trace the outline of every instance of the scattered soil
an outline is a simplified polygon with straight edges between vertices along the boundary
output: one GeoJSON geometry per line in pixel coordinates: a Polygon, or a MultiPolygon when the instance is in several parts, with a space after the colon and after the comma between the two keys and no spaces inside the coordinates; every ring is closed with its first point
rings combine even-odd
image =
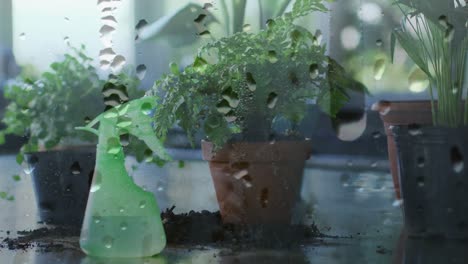
{"type": "MultiPolygon", "coordinates": [[[[206,211],[177,214],[173,214],[174,206],[161,214],[166,234],[168,245],[175,246],[214,246],[234,248],[250,248],[254,247],[269,248],[287,248],[321,241],[320,238],[326,237],[318,229],[315,225],[306,226],[302,225],[291,226],[287,227],[283,226],[254,226],[223,224],[221,220],[221,216],[219,212],[210,212],[206,211]]],[[[18,231],[15,236],[6,230],[7,237],[0,241],[0,249],[21,250],[25,251],[33,249],[42,252],[70,250],[80,250],[79,245],[79,241],[80,229],[76,227],[52,227],[48,228],[44,227],[36,230],[32,230],[18,231]]]]}
{"type": "Polygon", "coordinates": [[[165,229],[167,238],[168,245],[209,245],[225,247],[249,247],[285,248],[318,241],[316,239],[326,237],[318,229],[315,225],[305,226],[306,225],[284,226],[268,226],[262,225],[254,226],[226,224],[222,223],[220,213],[204,211],[198,212],[190,211],[189,213],[177,214],[173,214],[174,206],[161,214],[165,229]]]}
{"type": "MultiPolygon", "coordinates": [[[[0,242],[0,249],[19,250],[25,251],[31,249],[35,249],[42,252],[57,251],[62,251],[67,249],[76,250],[80,250],[78,240],[80,232],[80,229],[75,227],[63,227],[47,228],[45,227],[34,230],[17,231],[17,235],[13,238],[7,237],[0,242]]],[[[6,233],[8,236],[12,234],[8,231],[6,233]]]]}

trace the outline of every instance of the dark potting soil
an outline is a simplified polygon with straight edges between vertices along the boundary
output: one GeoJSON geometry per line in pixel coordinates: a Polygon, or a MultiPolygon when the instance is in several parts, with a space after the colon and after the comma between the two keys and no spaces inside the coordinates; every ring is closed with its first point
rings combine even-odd
{"type": "Polygon", "coordinates": [[[177,214],[173,214],[174,206],[161,214],[165,229],[167,238],[168,245],[207,245],[231,247],[250,247],[285,248],[304,244],[316,241],[317,238],[323,238],[324,236],[315,225],[273,226],[268,226],[262,225],[254,226],[227,224],[223,224],[221,220],[221,216],[219,212],[212,212],[204,211],[198,212],[190,211],[189,213],[177,214]]]}
{"type": "MultiPolygon", "coordinates": [[[[173,213],[175,206],[161,213],[161,217],[164,225],[168,245],[173,246],[214,246],[236,248],[250,248],[254,247],[277,248],[286,248],[316,242],[318,238],[323,238],[324,236],[315,225],[305,226],[306,225],[286,226],[254,226],[223,224],[221,220],[221,216],[219,212],[210,212],[206,211],[177,214],[173,213]]],[[[34,230],[17,231],[17,237],[10,238],[10,232],[6,231],[7,237],[0,241],[0,249],[19,250],[25,250],[34,249],[42,252],[72,250],[80,250],[79,241],[80,229],[75,227],[63,227],[45,228],[34,230]]]]}
{"type": "MultiPolygon", "coordinates": [[[[19,250],[37,249],[37,250],[42,252],[57,251],[62,251],[67,249],[74,250],[79,250],[79,245],[78,240],[80,232],[80,229],[75,227],[62,227],[48,228],[45,227],[34,230],[17,231],[17,237],[13,238],[7,237],[0,242],[0,249],[19,250]]],[[[6,233],[8,236],[12,234],[8,231],[6,233]]]]}

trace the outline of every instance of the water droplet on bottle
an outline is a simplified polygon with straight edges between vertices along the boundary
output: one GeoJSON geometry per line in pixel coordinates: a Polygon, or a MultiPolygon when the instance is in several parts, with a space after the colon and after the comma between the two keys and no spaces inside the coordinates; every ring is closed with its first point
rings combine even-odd
{"type": "Polygon", "coordinates": [[[114,108],[112,108],[105,112],[103,116],[104,118],[108,118],[109,119],[118,117],[119,115],[118,111],[114,108]]]}
{"type": "Polygon", "coordinates": [[[453,146],[451,149],[450,154],[450,158],[452,163],[453,169],[456,173],[460,173],[463,171],[464,167],[464,163],[463,156],[458,147],[457,146],[453,146]]]}
{"type": "Polygon", "coordinates": [[[81,168],[78,162],[74,162],[71,166],[70,168],[71,172],[73,175],[77,175],[81,173],[81,168]]]}
{"type": "Polygon", "coordinates": [[[318,64],[314,63],[309,66],[309,70],[310,78],[312,79],[316,79],[319,75],[319,68],[318,64]]]}
{"type": "Polygon", "coordinates": [[[102,240],[103,244],[104,244],[105,248],[109,249],[112,248],[114,239],[112,238],[114,237],[108,236],[104,236],[102,240]]]}
{"type": "Polygon", "coordinates": [[[20,34],[19,37],[21,40],[25,40],[26,38],[26,32],[25,34],[24,32],[20,34]]]}
{"type": "Polygon", "coordinates": [[[68,17],[64,17],[64,19],[66,22],[70,22],[70,19],[68,17]]]}
{"type": "Polygon", "coordinates": [[[119,213],[124,213],[125,211],[126,210],[122,207],[119,208],[119,213]]]}
{"type": "Polygon", "coordinates": [[[143,80],[145,77],[147,70],[147,69],[146,65],[142,64],[141,64],[136,67],[136,71],[137,77],[141,80],[143,80]]]}
{"type": "Polygon", "coordinates": [[[430,82],[426,74],[419,68],[415,68],[410,74],[408,78],[409,88],[410,91],[415,92],[421,92],[425,90],[429,87],[430,83],[430,82]]]}
{"type": "Polygon", "coordinates": [[[125,147],[129,145],[129,134],[127,133],[120,135],[120,139],[121,145],[125,147]]]}
{"type": "Polygon", "coordinates": [[[246,75],[246,79],[249,90],[253,92],[254,91],[256,90],[256,82],[252,74],[253,73],[247,72],[246,75]]]}
{"type": "Polygon", "coordinates": [[[102,218],[101,217],[96,215],[97,216],[93,216],[94,223],[99,224],[101,222],[102,218]]]}
{"type": "Polygon", "coordinates": [[[122,128],[126,128],[132,125],[132,119],[131,119],[127,117],[121,117],[118,122],[117,125],[117,127],[122,128]]]}
{"type": "Polygon", "coordinates": [[[123,231],[126,231],[128,228],[128,224],[126,222],[122,222],[120,225],[120,229],[123,231]]]}
{"type": "Polygon", "coordinates": [[[378,81],[379,80],[381,80],[385,72],[386,68],[386,63],[385,59],[379,59],[375,62],[374,69],[374,79],[378,81]]]}
{"type": "Polygon", "coordinates": [[[272,92],[268,95],[267,102],[267,104],[268,108],[273,109],[275,107],[278,100],[278,95],[276,93],[272,92]]]}
{"type": "Polygon", "coordinates": [[[67,35],[65,38],[64,36],[64,42],[65,44],[69,44],[70,43],[70,39],[67,35]]]}
{"type": "Polygon", "coordinates": [[[121,150],[121,146],[118,138],[112,137],[108,139],[107,142],[108,147],[107,148],[107,152],[110,154],[118,154],[121,150]]]}
{"type": "Polygon", "coordinates": [[[376,45],[379,47],[383,45],[383,41],[380,39],[379,38],[376,42],[376,45]]]}
{"type": "Polygon", "coordinates": [[[110,65],[113,71],[116,72],[120,71],[126,63],[126,59],[125,57],[121,55],[117,55],[112,62],[111,65],[110,65]]]}
{"type": "Polygon", "coordinates": [[[141,109],[142,113],[146,115],[150,115],[152,113],[153,107],[151,103],[147,102],[146,102],[141,105],[141,109]]]}
{"type": "Polygon", "coordinates": [[[243,27],[243,31],[246,32],[251,30],[251,25],[249,24],[244,24],[243,27]]]}
{"type": "Polygon", "coordinates": [[[276,63],[278,60],[276,51],[272,50],[268,51],[268,59],[270,63],[276,63]]]}
{"type": "Polygon", "coordinates": [[[140,201],[139,205],[139,209],[140,208],[142,209],[146,207],[146,201],[142,200],[144,201],[140,201]]]}
{"type": "Polygon", "coordinates": [[[216,105],[217,110],[219,113],[226,114],[230,112],[231,110],[231,108],[229,102],[227,100],[223,99],[221,102],[216,105]]]}
{"type": "Polygon", "coordinates": [[[102,178],[101,174],[98,172],[96,172],[93,177],[93,179],[92,184],[90,188],[90,192],[94,193],[95,192],[96,192],[101,188],[102,178]]]}

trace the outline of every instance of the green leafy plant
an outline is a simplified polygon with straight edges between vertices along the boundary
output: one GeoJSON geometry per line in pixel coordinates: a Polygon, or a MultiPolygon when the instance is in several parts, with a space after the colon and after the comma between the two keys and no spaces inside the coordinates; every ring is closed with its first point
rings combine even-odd
{"type": "MultiPolygon", "coordinates": [[[[129,87],[133,98],[138,97],[143,93],[137,91],[138,80],[125,73],[110,77],[106,84],[98,76],[95,68],[91,65],[92,59],[85,54],[85,47],[72,48],[72,53],[64,55],[63,60],[50,64],[50,71],[46,72],[35,78],[22,75],[16,80],[4,86],[4,94],[9,101],[2,121],[7,127],[0,132],[0,143],[4,142],[5,136],[10,134],[27,137],[27,143],[22,147],[20,152],[17,156],[17,162],[22,164],[24,152],[31,152],[50,149],[69,144],[87,142],[95,143],[95,138],[87,133],[75,130],[75,127],[84,124],[105,110],[106,105],[112,105],[113,91],[124,88],[129,87]],[[116,89],[108,89],[108,100],[103,100],[106,96],[102,90],[104,86],[116,89]]],[[[122,103],[125,101],[118,101],[114,104],[122,103]]]]}
{"type": "Polygon", "coordinates": [[[324,12],[328,11],[320,0],[296,0],[292,10],[274,19],[268,20],[266,29],[256,33],[241,32],[208,44],[201,48],[193,63],[180,72],[176,64],[171,65],[171,74],[165,75],[155,83],[152,95],[157,96],[162,89],[164,94],[154,115],[154,126],[158,137],[164,138],[169,129],[176,124],[182,127],[187,133],[192,143],[196,132],[202,129],[209,140],[219,147],[231,139],[237,138],[248,141],[266,141],[273,137],[295,137],[299,135],[297,127],[306,114],[307,104],[317,104],[325,112],[333,117],[348,100],[347,89],[353,89],[365,92],[364,88],[346,75],[343,68],[326,55],[326,46],[320,43],[320,39],[304,28],[294,24],[297,19],[314,11],[324,12]],[[290,124],[288,130],[272,135],[272,129],[279,121],[286,121],[290,124]]]}
{"type": "MultiPolygon", "coordinates": [[[[246,27],[252,29],[252,25],[246,23],[247,11],[247,0],[218,0],[220,13],[218,17],[210,11],[211,4],[206,4],[202,6],[194,3],[190,3],[152,23],[142,30],[141,38],[146,39],[154,39],[169,38],[171,44],[181,46],[192,44],[198,40],[194,32],[200,36],[212,33],[209,31],[210,25],[221,20],[223,30],[220,32],[221,36],[227,36],[244,31],[246,27]]],[[[263,0],[258,0],[258,20],[259,30],[266,28],[265,20],[283,15],[294,0],[283,0],[279,1],[263,0]]],[[[322,9],[326,9],[321,0],[315,0],[311,1],[300,1],[307,10],[308,4],[312,4],[322,9]]],[[[327,0],[327,2],[333,2],[333,0],[327,0]]]]}
{"type": "Polygon", "coordinates": [[[434,125],[444,125],[454,127],[462,125],[468,125],[468,100],[463,99],[468,89],[466,81],[466,67],[468,51],[468,42],[466,20],[468,13],[468,7],[463,5],[458,1],[457,8],[453,1],[442,1],[436,6],[430,6],[427,1],[403,0],[395,2],[400,9],[404,16],[403,25],[395,30],[392,35],[391,53],[393,57],[396,40],[420,69],[428,76],[431,86],[429,90],[432,105],[433,121],[434,125]]]}

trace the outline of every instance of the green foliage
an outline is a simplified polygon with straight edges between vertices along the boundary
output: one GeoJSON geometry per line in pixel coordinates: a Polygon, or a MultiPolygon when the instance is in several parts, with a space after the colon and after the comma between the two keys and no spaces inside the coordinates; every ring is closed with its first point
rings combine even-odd
{"type": "Polygon", "coordinates": [[[468,89],[466,85],[466,63],[468,52],[468,42],[467,29],[463,21],[460,25],[460,13],[468,14],[468,7],[455,7],[452,1],[442,3],[441,10],[437,10],[426,3],[412,0],[401,0],[395,2],[400,8],[408,25],[397,29],[392,33],[391,53],[393,57],[395,46],[397,41],[415,63],[429,78],[431,86],[429,90],[432,103],[433,121],[434,125],[445,125],[455,127],[461,125],[468,125],[468,101],[467,99],[464,112],[463,107],[464,95],[468,89]],[[434,13],[440,14],[435,18],[434,13]],[[412,17],[413,21],[408,19],[412,17]]]}
{"type": "MultiPolygon", "coordinates": [[[[63,60],[55,62],[50,65],[50,70],[35,78],[30,77],[30,74],[23,74],[16,80],[4,86],[4,97],[9,100],[2,122],[7,126],[0,133],[0,139],[9,134],[28,137],[28,143],[21,148],[21,152],[17,156],[17,163],[23,163],[23,153],[43,149],[50,149],[73,141],[96,142],[95,138],[87,133],[75,130],[76,126],[83,125],[92,118],[98,115],[104,111],[105,105],[101,91],[105,81],[100,80],[95,68],[91,65],[92,59],[86,55],[84,46],[77,48],[71,48],[73,52],[69,54],[65,54],[63,60]]],[[[133,98],[141,96],[142,92],[137,92],[138,79],[125,74],[111,77],[109,82],[120,83],[132,88],[133,98]]]]}
{"type": "MultiPolygon", "coordinates": [[[[144,39],[156,39],[167,38],[172,45],[178,47],[193,44],[199,39],[193,32],[201,33],[199,28],[197,29],[194,21],[199,14],[207,16],[203,18],[203,28],[208,27],[214,22],[218,22],[212,13],[204,9],[200,5],[193,3],[188,3],[187,5],[166,16],[154,22],[143,30],[144,32],[141,37],[144,39]]],[[[247,11],[247,0],[219,0],[219,4],[222,11],[222,17],[224,25],[224,35],[227,36],[237,33],[242,32],[247,11]]],[[[263,0],[259,0],[259,11],[258,16],[260,29],[265,29],[265,19],[276,17],[283,15],[293,0],[283,0],[279,1],[263,0]]],[[[294,19],[307,14],[313,11],[319,11],[324,12],[328,10],[323,3],[323,0],[296,0],[291,15],[290,19],[294,19]]],[[[332,3],[335,0],[325,0],[332,3]]]]}
{"type": "Polygon", "coordinates": [[[156,82],[153,88],[153,95],[159,94],[161,90],[165,93],[155,113],[155,130],[158,137],[164,137],[169,129],[176,124],[185,129],[192,143],[196,132],[202,129],[210,141],[220,146],[233,137],[239,137],[251,141],[268,140],[275,120],[282,119],[290,120],[293,128],[305,117],[307,103],[317,103],[329,116],[334,116],[348,99],[346,89],[355,83],[344,73],[344,69],[325,55],[326,47],[317,41],[317,37],[304,28],[293,23],[296,19],[314,11],[327,11],[321,0],[297,0],[292,11],[273,20],[269,20],[267,29],[254,34],[245,32],[241,32],[208,44],[201,48],[193,63],[180,72],[173,71],[156,82]]]}

